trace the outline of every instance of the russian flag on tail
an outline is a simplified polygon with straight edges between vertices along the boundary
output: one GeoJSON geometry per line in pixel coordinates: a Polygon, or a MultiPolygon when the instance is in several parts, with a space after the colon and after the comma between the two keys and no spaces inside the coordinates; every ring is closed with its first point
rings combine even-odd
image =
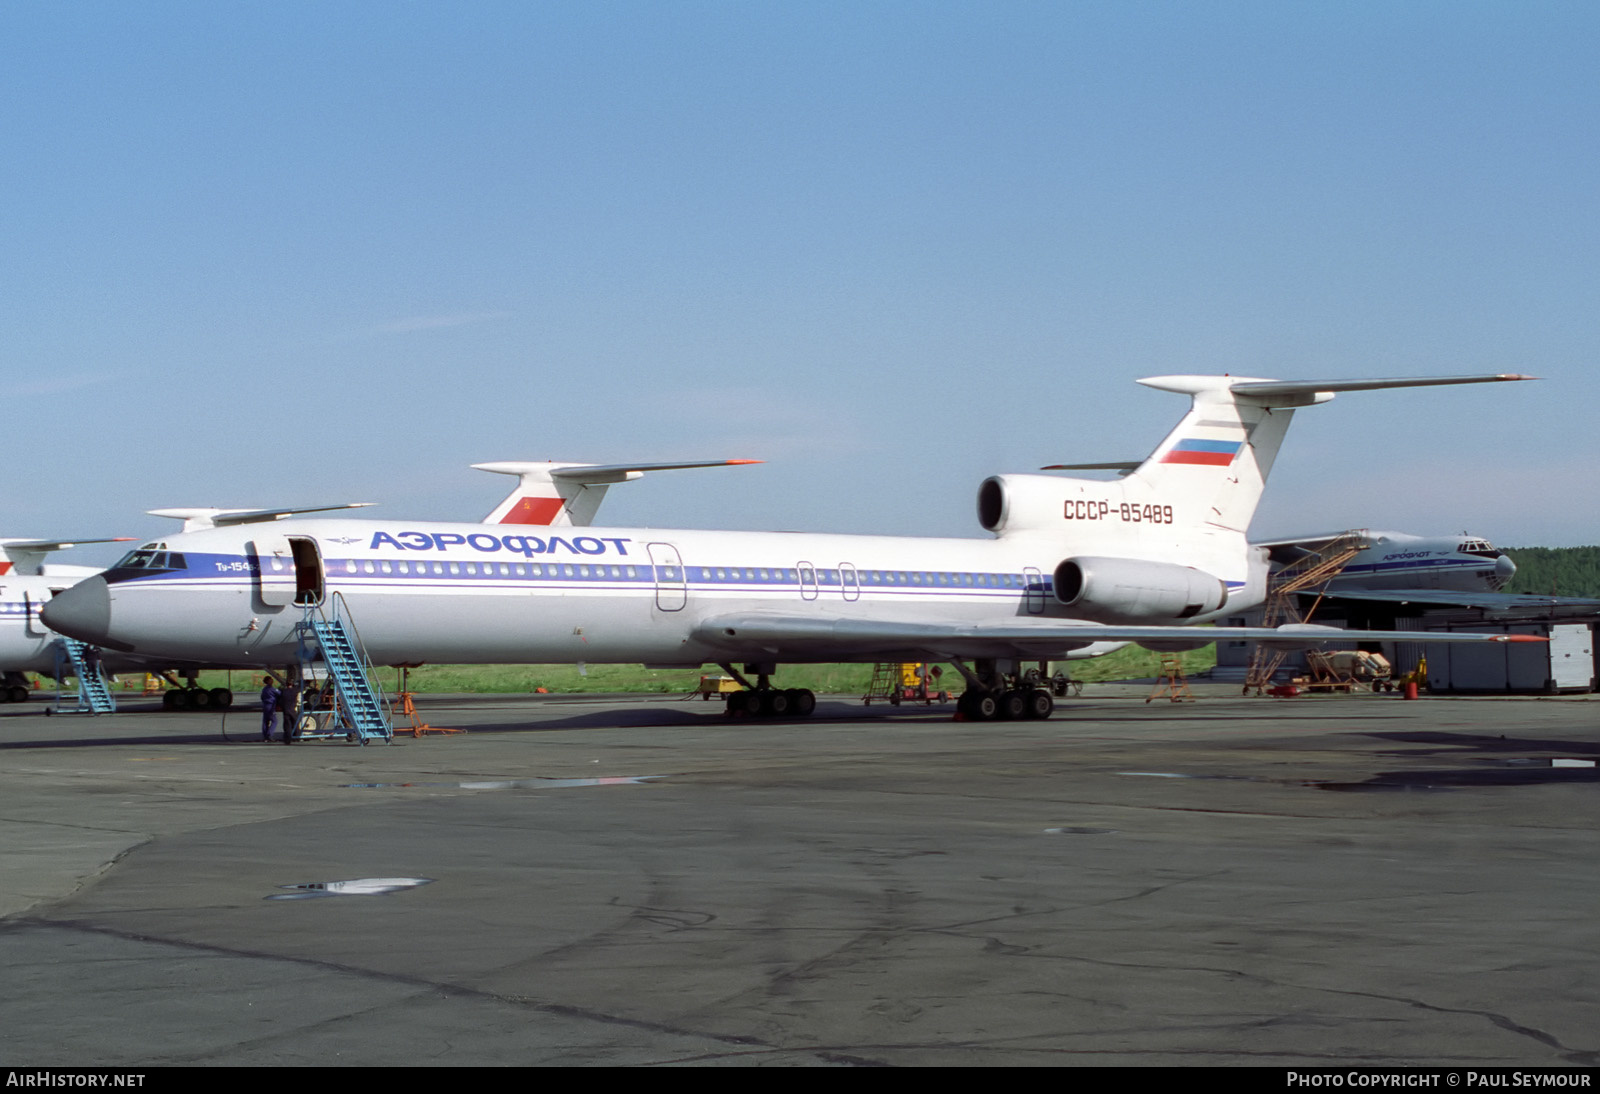
{"type": "Polygon", "coordinates": [[[1194,438],[1178,441],[1160,460],[1165,464],[1180,464],[1228,466],[1242,446],[1242,441],[1213,440],[1194,438]]]}

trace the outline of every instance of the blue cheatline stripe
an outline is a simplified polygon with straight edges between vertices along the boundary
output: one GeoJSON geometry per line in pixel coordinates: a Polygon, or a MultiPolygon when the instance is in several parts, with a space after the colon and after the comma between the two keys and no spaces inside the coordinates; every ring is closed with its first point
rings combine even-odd
{"type": "MultiPolygon", "coordinates": [[[[404,573],[398,560],[364,559],[326,559],[323,566],[329,583],[397,588],[449,587],[463,584],[509,586],[535,583],[549,587],[656,588],[657,583],[703,590],[754,591],[768,589],[836,591],[855,589],[881,594],[1012,598],[1053,593],[1051,576],[988,572],[857,569],[854,581],[845,582],[839,569],[814,569],[812,578],[802,581],[797,567],[719,566],[655,567],[651,565],[572,562],[515,563],[451,560],[407,560],[404,573]]],[[[186,570],[120,571],[122,581],[203,588],[256,582],[246,560],[224,556],[193,556],[186,570]]],[[[285,569],[271,575],[281,585],[293,580],[293,570],[285,569]]],[[[1226,581],[1228,590],[1244,588],[1245,581],[1226,581]]]]}

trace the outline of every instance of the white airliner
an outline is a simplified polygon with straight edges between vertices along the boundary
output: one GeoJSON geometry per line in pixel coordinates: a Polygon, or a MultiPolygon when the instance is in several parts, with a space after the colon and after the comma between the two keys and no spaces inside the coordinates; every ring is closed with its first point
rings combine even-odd
{"type": "MultiPolygon", "coordinates": [[[[806,714],[815,702],[809,691],[775,689],[768,680],[780,662],[950,661],[969,682],[959,708],[969,718],[1049,716],[1052,700],[1023,674],[1024,662],[1091,656],[1130,640],[1157,649],[1194,648],[1221,638],[1271,639],[1301,647],[1322,640],[1423,640],[1420,633],[1340,630],[1308,626],[1184,629],[1262,602],[1268,569],[1267,549],[1250,547],[1245,533],[1295,408],[1327,402],[1336,392],[1526,379],[1492,376],[1295,382],[1222,376],[1164,376],[1139,382],[1192,397],[1189,412],[1138,468],[1115,482],[1033,474],[992,476],[978,491],[978,519],[994,538],[977,540],[624,528],[518,531],[472,524],[307,519],[191,532],[144,544],[108,571],[57,596],[44,610],[50,627],[116,651],[241,666],[283,666],[296,659],[304,608],[338,598],[347,606],[374,664],[604,662],[681,666],[744,663],[756,686],[729,699],[732,710],[806,714]]],[[[1508,641],[1525,636],[1427,634],[1428,641],[1508,641]]]]}
{"type": "Polygon", "coordinates": [[[100,572],[99,568],[44,563],[45,555],[81,544],[128,541],[128,538],[57,541],[0,539],[0,701],[21,702],[31,694],[24,672],[53,673],[57,663],[52,644],[60,637],[43,625],[39,618],[41,608],[52,596],[79,581],[100,572]]]}
{"type": "MultiPolygon", "coordinates": [[[[40,608],[53,596],[81,580],[101,573],[98,567],[44,564],[44,555],[80,544],[129,541],[129,536],[110,539],[59,541],[0,539],[0,702],[24,702],[31,692],[25,672],[52,674],[57,666],[54,643],[60,636],[40,622],[40,608]]],[[[483,521],[487,523],[556,524],[588,523],[611,484],[636,480],[646,471],[751,464],[753,460],[607,465],[542,462],[482,464],[481,469],[520,476],[517,485],[483,521]]],[[[300,515],[366,507],[373,503],[343,503],[330,505],[257,509],[196,507],[149,510],[152,515],[181,520],[183,532],[276,521],[300,515]]],[[[109,672],[155,671],[178,667],[191,674],[200,663],[172,664],[114,654],[102,662],[109,672]]],[[[203,704],[197,701],[199,689],[191,685],[186,694],[168,693],[180,709],[229,705],[233,695],[225,688],[207,690],[203,704]]]]}

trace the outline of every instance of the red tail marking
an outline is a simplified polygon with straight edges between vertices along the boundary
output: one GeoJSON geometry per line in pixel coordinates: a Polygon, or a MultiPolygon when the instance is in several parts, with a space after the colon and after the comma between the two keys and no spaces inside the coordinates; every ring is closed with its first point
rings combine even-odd
{"type": "Polygon", "coordinates": [[[562,508],[563,500],[559,498],[541,498],[527,497],[519,500],[500,522],[506,524],[539,525],[550,525],[562,508]]]}

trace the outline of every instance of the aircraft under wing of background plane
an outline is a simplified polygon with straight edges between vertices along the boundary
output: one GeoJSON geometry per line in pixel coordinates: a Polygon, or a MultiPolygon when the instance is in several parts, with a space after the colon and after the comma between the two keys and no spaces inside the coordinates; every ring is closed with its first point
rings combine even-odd
{"type": "Polygon", "coordinates": [[[1568,608],[1575,609],[1600,608],[1600,599],[1482,591],[1462,591],[1446,589],[1388,589],[1372,590],[1338,588],[1329,590],[1326,599],[1408,604],[1430,607],[1457,607],[1496,611],[1535,611],[1568,608]]]}
{"type": "Polygon", "coordinates": [[[1348,531],[1273,540],[1252,540],[1252,546],[1267,549],[1271,561],[1278,566],[1291,565],[1340,541],[1358,540],[1362,548],[1322,587],[1328,595],[1355,598],[1371,593],[1370,599],[1403,599],[1401,593],[1419,593],[1418,601],[1446,604],[1465,601],[1428,598],[1429,593],[1440,590],[1471,594],[1500,591],[1517,572],[1513,559],[1482,537],[1471,535],[1419,536],[1396,532],[1353,529],[1348,531]]]}

